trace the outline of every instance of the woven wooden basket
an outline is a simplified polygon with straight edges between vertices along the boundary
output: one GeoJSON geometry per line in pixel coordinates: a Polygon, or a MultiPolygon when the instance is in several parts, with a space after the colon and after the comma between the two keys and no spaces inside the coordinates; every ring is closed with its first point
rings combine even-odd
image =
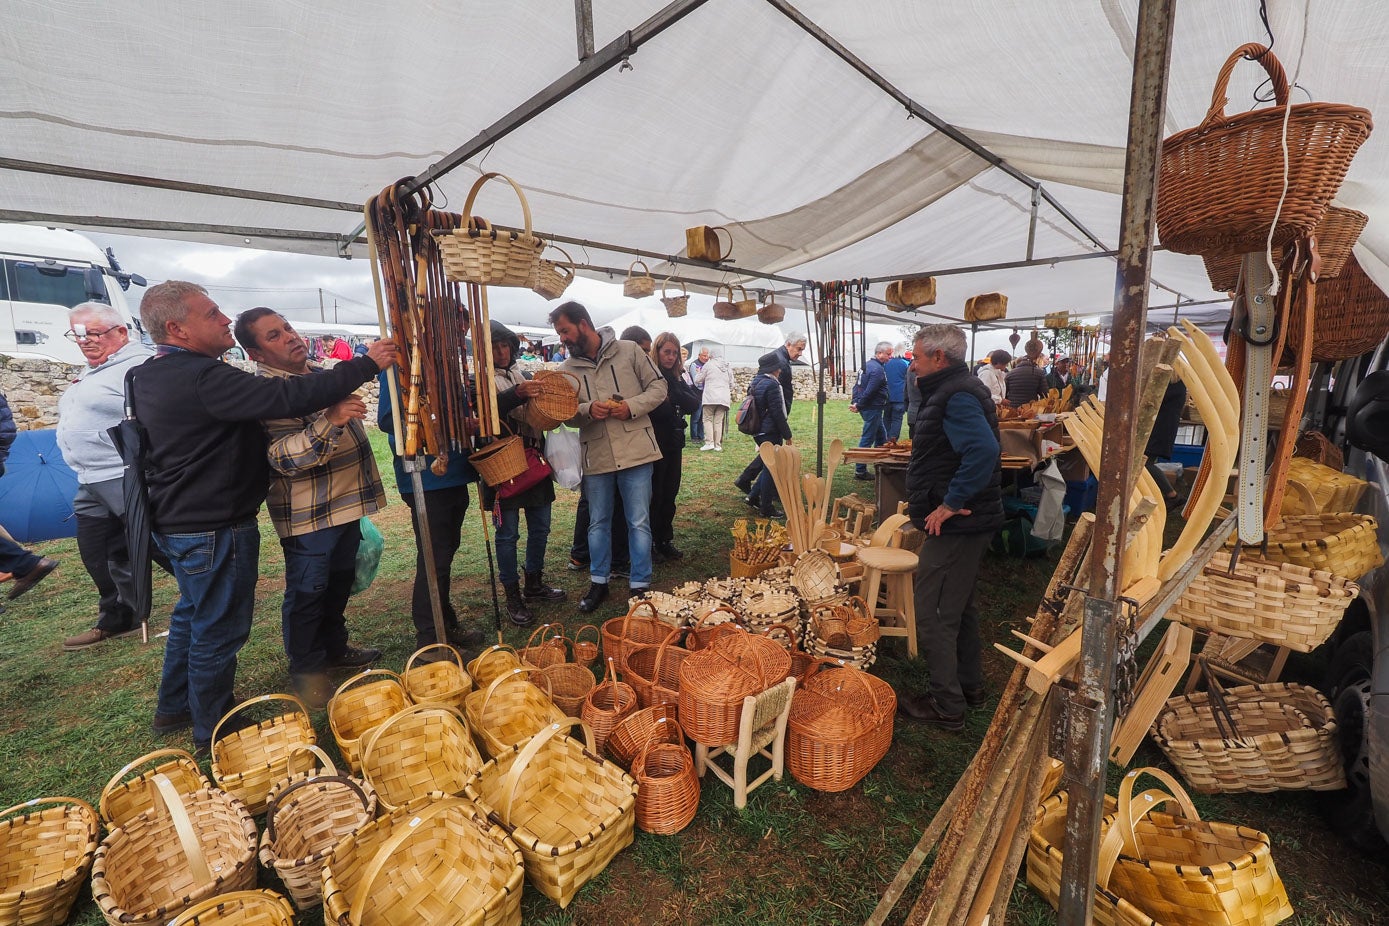
{"type": "Polygon", "coordinates": [[[446,277],[454,281],[500,286],[534,287],[539,264],[539,256],[546,243],[533,234],[531,213],[528,202],[521,188],[509,178],[490,171],[481,175],[471,188],[461,214],[467,218],[467,225],[436,236],[446,277]],[[486,182],[497,177],[510,185],[517,196],[523,211],[524,231],[498,232],[482,217],[473,215],[471,211],[479,191],[486,182]]]}
{"type": "MultiPolygon", "coordinates": [[[[1358,211],[1332,205],[1327,210],[1315,233],[1321,264],[1319,279],[1323,284],[1340,275],[1352,253],[1352,248],[1368,220],[1368,216],[1358,211]]],[[[1231,292],[1237,288],[1243,255],[1233,254],[1222,254],[1204,257],[1205,267],[1213,289],[1219,292],[1231,292]]],[[[1292,327],[1289,332],[1300,332],[1300,327],[1292,327]]],[[[1320,286],[1318,304],[1321,305],[1320,286]]]]}
{"type": "Polygon", "coordinates": [[[287,694],[270,694],[251,698],[234,707],[218,723],[213,730],[211,772],[217,786],[243,802],[253,816],[263,812],[269,790],[276,783],[289,776],[288,762],[292,750],[298,746],[316,744],[316,736],[307,707],[297,697],[287,694]],[[220,729],[234,716],[264,704],[281,704],[289,709],[219,738],[220,729]]]}
{"type": "Polygon", "coordinates": [[[935,304],[937,296],[936,291],[936,279],[932,277],[922,277],[909,280],[899,280],[888,283],[885,293],[885,300],[893,311],[901,311],[935,304]]]}
{"type": "Polygon", "coordinates": [[[588,749],[573,738],[558,735],[583,721],[570,719],[551,724],[524,744],[519,744],[488,762],[468,784],[468,797],[493,809],[490,817],[507,831],[523,853],[526,876],[536,889],[564,908],[585,883],[603,871],[614,855],[633,841],[637,783],[617,767],[592,753],[592,734],[585,728],[588,749]]]}
{"type": "Polygon", "coordinates": [[[820,550],[810,550],[803,553],[796,561],[792,574],[792,585],[804,601],[821,601],[833,598],[840,593],[838,568],[832,558],[826,553],[820,550]]]}
{"type": "Polygon", "coordinates": [[[577,414],[579,381],[573,374],[562,370],[538,370],[529,382],[539,386],[541,393],[528,398],[524,406],[525,421],[537,431],[549,431],[572,419],[577,414]]]}
{"type": "Polygon", "coordinates": [[[330,729],[343,759],[354,773],[361,769],[361,740],[377,726],[409,705],[410,700],[401,677],[388,670],[374,669],[362,672],[349,678],[340,685],[329,704],[327,712],[330,729]]]}
{"type": "Polygon", "coordinates": [[[517,651],[523,667],[541,669],[568,661],[568,649],[564,626],[559,622],[550,622],[536,627],[529,636],[526,645],[517,651]],[[538,635],[541,639],[539,643],[535,642],[538,635]]]}
{"type": "Polygon", "coordinates": [[[285,926],[294,924],[293,909],[285,898],[273,891],[262,890],[240,891],[214,896],[187,908],[175,919],[170,921],[169,926],[285,926]]]}
{"type": "Polygon", "coordinates": [[[666,296],[666,285],[671,282],[668,277],[662,284],[660,298],[667,312],[668,317],[674,318],[683,317],[688,314],[688,290],[684,283],[680,281],[681,291],[680,295],[674,296],[666,296]]]}
{"type": "Polygon", "coordinates": [[[579,627],[571,641],[571,650],[573,661],[577,664],[590,668],[597,659],[600,649],[601,635],[597,625],[587,624],[579,627]],[[585,630],[593,630],[594,641],[587,641],[581,638],[585,630]]]}
{"type": "Polygon", "coordinates": [[[667,629],[684,627],[694,622],[695,602],[686,598],[659,591],[645,590],[629,599],[629,609],[634,607],[640,602],[648,603],[652,607],[657,618],[667,625],[667,629]]]}
{"type": "Polygon", "coordinates": [[[162,775],[170,781],[176,793],[189,794],[213,786],[212,782],[205,776],[192,755],[180,749],[159,749],[132,761],[113,776],[103,790],[98,805],[102,819],[109,828],[117,827],[140,813],[158,806],[153,781],[155,775],[162,775]],[[130,777],[135,771],[155,763],[140,774],[130,777]]]}
{"type": "Polygon", "coordinates": [[[425,703],[407,708],[376,727],[365,739],[362,750],[361,776],[375,789],[381,808],[391,811],[429,793],[459,794],[468,779],[482,764],[482,759],[470,736],[467,722],[456,707],[435,703],[425,703]]]}
{"type": "MultiPolygon", "coordinates": [[[[1317,291],[1312,361],[1332,361],[1357,357],[1372,350],[1389,332],[1389,298],[1368,276],[1352,255],[1338,276],[1319,285],[1317,291]]],[[[1289,322],[1289,349],[1295,354],[1301,349],[1294,331],[1300,336],[1301,327],[1300,313],[1294,313],[1289,322]]]]}
{"type": "Polygon", "coordinates": [[[1266,562],[1294,564],[1312,570],[1322,570],[1351,579],[1357,579],[1384,563],[1378,542],[1377,521],[1373,516],[1343,513],[1283,517],[1269,530],[1265,547],[1247,547],[1244,555],[1255,555],[1266,562]]]}
{"type": "Polygon", "coordinates": [[[750,563],[740,559],[731,550],[729,554],[730,574],[731,578],[753,578],[768,570],[777,567],[778,563],[776,559],[761,563],[750,563]]]}
{"type": "Polygon", "coordinates": [[[784,592],[771,592],[745,596],[740,599],[744,622],[752,632],[760,632],[770,626],[799,620],[800,600],[796,595],[784,592]]]}
{"type": "MultiPolygon", "coordinates": [[[[1026,858],[1026,880],[1055,910],[1059,905],[1060,889],[1068,795],[1064,790],[1046,799],[1037,809],[1036,819],[1029,836],[1026,858]]],[[[1094,922],[1099,926],[1162,926],[1132,904],[1108,890],[1097,886],[1093,911],[1094,922]]],[[[1118,804],[1112,796],[1104,795],[1104,813],[1112,816],[1118,804]]]]}
{"type": "Polygon", "coordinates": [[[736,286],[741,294],[742,298],[735,301],[734,304],[735,318],[750,318],[757,314],[758,304],[756,299],[749,297],[744,287],[740,285],[736,286]]]}
{"type": "Polygon", "coordinates": [[[548,683],[537,669],[522,667],[496,679],[485,690],[473,692],[466,700],[465,707],[469,723],[480,740],[487,754],[494,757],[523,742],[550,724],[568,719],[562,710],[555,705],[545,690],[527,682],[526,675],[548,683]]]}
{"type": "Polygon", "coordinates": [[[322,905],[322,871],[325,861],[339,842],[376,817],[378,800],[375,790],[364,780],[338,774],[331,760],[316,747],[309,747],[317,753],[322,769],[299,773],[274,787],[268,799],[264,832],[260,840],[259,857],[262,865],[277,874],[299,910],[309,910],[322,905]]]}
{"type": "Polygon", "coordinates": [[[1263,563],[1250,556],[1241,556],[1234,574],[1229,574],[1229,555],[1219,551],[1172,608],[1168,617],[1193,627],[1226,635],[1260,640],[1308,653],[1327,639],[1358,592],[1358,586],[1343,577],[1290,564],[1263,563]]]}
{"type": "Polygon", "coordinates": [[[498,825],[488,820],[481,809],[467,799],[424,797],[370,823],[343,840],[328,859],[324,871],[324,922],[341,926],[415,926],[423,922],[467,924],[471,926],[520,926],[524,871],[521,852],[498,825]]]}
{"type": "Polygon", "coordinates": [[[654,603],[648,600],[639,600],[631,605],[627,614],[622,617],[609,619],[601,625],[602,648],[605,655],[616,659],[619,668],[625,669],[625,659],[630,646],[660,643],[671,633],[671,626],[662,620],[654,603]]]}
{"type": "Polygon", "coordinates": [[[1154,724],[1154,738],[1192,789],[1201,793],[1291,790],[1337,790],[1347,786],[1331,704],[1316,690],[1292,683],[1242,685],[1216,693],[1200,692],[1169,699],[1154,724]]]}
{"type": "Polygon", "coordinates": [[[877,645],[873,644],[862,647],[852,647],[843,649],[830,646],[823,641],[811,635],[806,635],[803,646],[807,652],[841,666],[851,667],[866,671],[876,663],[877,645]]]}
{"type": "Polygon", "coordinates": [[[720,637],[709,646],[685,659],[679,672],[678,715],[685,734],[697,742],[710,746],[721,746],[737,742],[743,698],[766,690],[790,676],[790,655],[776,643],[762,636],[739,632],[720,637]]]}
{"type": "Polygon", "coordinates": [[[56,926],[67,919],[78,892],[85,882],[97,849],[100,824],[96,810],[80,799],[68,797],[37,798],[0,812],[0,926],[56,926]]]}
{"type": "Polygon", "coordinates": [[[487,686],[498,677],[521,667],[520,658],[513,647],[505,644],[494,644],[486,649],[466,665],[477,686],[487,686]]]}
{"type": "Polygon", "coordinates": [[[594,747],[596,752],[602,754],[609,735],[622,720],[640,708],[635,690],[629,685],[618,680],[615,662],[612,657],[608,657],[607,673],[604,681],[596,686],[585,699],[579,716],[592,730],[595,740],[594,747]]]}
{"type": "Polygon", "coordinates": [[[995,320],[1006,317],[1008,299],[1005,294],[994,292],[976,295],[968,298],[965,303],[964,312],[965,321],[976,322],[995,320]]]}
{"type": "Polygon", "coordinates": [[[786,752],[787,767],[798,781],[816,790],[836,792],[851,788],[870,772],[883,757],[891,743],[896,703],[895,693],[886,682],[858,669],[840,666],[823,660],[797,686],[789,713],[786,752]]]}
{"type": "Polygon", "coordinates": [[[677,704],[681,680],[681,668],[691,652],[678,646],[684,631],[677,628],[671,630],[661,643],[633,646],[628,651],[625,663],[625,678],[635,692],[640,706],[649,707],[656,703],[677,704]]]}
{"type": "Polygon", "coordinates": [[[531,289],[547,301],[560,298],[574,279],[575,269],[572,257],[560,247],[551,245],[565,257],[563,262],[553,261],[543,258],[538,258],[535,279],[531,289]]]}
{"type": "Polygon", "coordinates": [[[1288,469],[1289,481],[1300,483],[1308,488],[1316,502],[1318,509],[1315,513],[1351,512],[1355,510],[1368,483],[1351,475],[1302,457],[1294,456],[1290,462],[1288,469]]]}
{"type": "Polygon", "coordinates": [[[663,719],[657,722],[659,727],[669,724],[675,727],[672,733],[655,730],[632,764],[631,774],[638,786],[636,801],[636,825],[645,832],[668,836],[681,831],[692,821],[698,809],[700,793],[700,780],[696,771],[693,757],[675,720],[663,719]]]}
{"type": "Polygon", "coordinates": [[[166,777],[154,776],[154,792],[162,803],[110,831],[97,850],[92,865],[92,893],[109,926],[164,923],[192,904],[218,894],[255,888],[258,868],[255,861],[257,836],[255,822],[243,803],[220,789],[207,789],[180,796],[166,777]]]}
{"type": "Polygon", "coordinates": [[[740,317],[738,313],[739,309],[735,302],[732,287],[726,284],[722,284],[716,288],[714,304],[712,306],[712,313],[715,318],[721,320],[734,320],[740,317]],[[724,289],[728,290],[728,299],[721,298],[724,289]]]}
{"type": "Polygon", "coordinates": [[[757,317],[762,324],[773,325],[781,323],[785,319],[786,310],[784,306],[775,302],[775,295],[769,292],[766,297],[766,301],[757,307],[756,312],[757,317]]]}
{"type": "Polygon", "coordinates": [[[644,298],[654,294],[656,285],[646,264],[640,260],[635,260],[629,266],[628,273],[623,285],[624,296],[632,298],[644,298]],[[635,272],[640,265],[641,273],[635,272]]]}
{"type": "MultiPolygon", "coordinates": [[[[549,690],[551,701],[568,717],[579,717],[584,703],[597,684],[593,671],[585,666],[570,662],[563,662],[552,665],[540,670],[540,674],[549,690]]],[[[539,680],[532,680],[533,684],[540,685],[539,680]]]]}
{"type": "Polygon", "coordinates": [[[653,732],[660,731],[660,735],[669,737],[669,742],[677,742],[676,735],[679,731],[678,725],[662,723],[666,719],[674,721],[677,717],[677,706],[662,703],[634,711],[620,721],[612,730],[606,741],[606,754],[621,767],[628,770],[646,744],[651,741],[653,732]]]}
{"type": "Polygon", "coordinates": [[[1240,254],[1262,250],[1277,212],[1278,224],[1273,236],[1276,246],[1315,229],[1340,186],[1355,152],[1373,127],[1369,111],[1360,107],[1329,103],[1289,104],[1287,76],[1277,58],[1264,46],[1250,42],[1231,54],[1217,76],[1209,111],[1200,126],[1170,136],[1163,144],[1156,217],[1160,238],[1167,249],[1188,254],[1240,254]],[[1240,58],[1259,62],[1272,80],[1277,105],[1228,117],[1224,113],[1228,80],[1240,58]],[[1283,135],[1286,115],[1287,187],[1284,198],[1283,135]]]}
{"type": "Polygon", "coordinates": [[[845,603],[813,609],[807,636],[822,641],[826,647],[843,650],[867,646],[877,642],[880,637],[880,627],[877,618],[869,613],[866,603],[859,596],[851,596],[845,603]]]}
{"type": "Polygon", "coordinates": [[[480,450],[469,455],[468,459],[488,486],[495,488],[524,473],[528,469],[522,440],[513,434],[495,440],[480,450]]]}

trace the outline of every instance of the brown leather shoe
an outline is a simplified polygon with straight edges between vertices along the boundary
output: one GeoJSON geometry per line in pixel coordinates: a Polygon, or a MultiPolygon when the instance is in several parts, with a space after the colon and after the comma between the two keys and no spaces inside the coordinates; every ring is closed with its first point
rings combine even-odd
{"type": "Polygon", "coordinates": [[[65,651],[74,651],[84,649],[98,644],[107,640],[125,637],[138,633],[138,627],[119,632],[109,632],[97,627],[93,628],[64,640],[62,647],[65,651]]]}
{"type": "Polygon", "coordinates": [[[45,557],[28,573],[15,579],[13,586],[7,596],[10,601],[18,598],[39,582],[60,565],[59,561],[45,557]]]}
{"type": "Polygon", "coordinates": [[[899,698],[898,703],[899,710],[910,718],[936,726],[951,732],[962,732],[964,728],[964,715],[949,715],[942,712],[933,697],[928,695],[905,695],[899,698]]]}

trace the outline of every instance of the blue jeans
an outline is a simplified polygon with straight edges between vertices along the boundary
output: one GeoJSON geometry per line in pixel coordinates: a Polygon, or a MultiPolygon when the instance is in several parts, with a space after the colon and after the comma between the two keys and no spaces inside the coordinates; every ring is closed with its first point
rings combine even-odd
{"type": "Polygon", "coordinates": [[[891,402],[885,411],[884,422],[885,439],[895,441],[900,439],[902,421],[908,405],[904,402],[891,402]]]}
{"type": "Polygon", "coordinates": [[[347,650],[349,636],[344,614],[355,575],[355,560],[361,537],[360,521],[355,521],[281,539],[285,560],[285,593],[282,608],[282,633],[291,676],[321,673],[347,650]]]}
{"type": "Polygon", "coordinates": [[[696,442],[702,442],[705,437],[705,430],[701,409],[692,414],[690,418],[689,428],[691,441],[696,442]]]}
{"type": "Polygon", "coordinates": [[[496,528],[495,543],[498,571],[503,585],[516,584],[519,580],[517,569],[517,552],[521,511],[525,510],[527,527],[526,551],[524,565],[524,572],[538,574],[543,571],[547,542],[551,527],[551,504],[544,504],[523,508],[500,509],[501,519],[496,528]]]}
{"type": "Polygon", "coordinates": [[[612,513],[615,499],[620,493],[625,514],[630,560],[630,584],[632,588],[649,587],[652,576],[652,540],[649,516],[653,467],[651,462],[612,473],[583,476],[583,487],[589,503],[590,523],[588,535],[591,582],[608,583],[611,566],[612,513]]]}
{"type": "MultiPolygon", "coordinates": [[[[886,440],[884,428],[884,419],[885,407],[860,409],[859,413],[863,420],[863,427],[861,436],[858,446],[863,449],[882,445],[886,440]]],[[[855,469],[857,474],[867,474],[867,467],[863,464],[857,464],[855,469]]]]}
{"type": "Polygon", "coordinates": [[[37,555],[23,548],[15,543],[0,536],[0,572],[9,573],[17,577],[22,577],[26,575],[39,565],[41,558],[37,555]]]}
{"type": "Polygon", "coordinates": [[[249,638],[254,608],[260,537],[255,518],[213,531],[187,534],[154,533],[154,541],[171,562],[181,596],[172,611],[156,711],[161,714],[176,715],[186,712],[192,715],[194,743],[210,743],[215,725],[233,706],[233,685],[239,650],[249,638]]]}

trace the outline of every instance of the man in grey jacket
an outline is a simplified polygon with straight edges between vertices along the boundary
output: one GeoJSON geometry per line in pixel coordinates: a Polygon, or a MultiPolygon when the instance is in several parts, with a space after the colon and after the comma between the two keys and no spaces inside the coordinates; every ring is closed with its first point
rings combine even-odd
{"type": "MultiPolygon", "coordinates": [[[[79,486],[73,504],[76,517],[79,555],[99,594],[98,617],[95,626],[63,641],[65,651],[80,650],[136,631],[135,616],[130,603],[134,600],[133,574],[126,541],[125,506],[122,486],[123,462],[107,431],[124,417],[124,379],[127,371],[145,362],[154,352],[138,341],[131,341],[125,322],[117,311],[105,303],[87,302],[70,309],[68,337],[76,341],[88,365],[60,399],[56,440],[67,464],[76,472],[79,486]]],[[[168,560],[155,549],[152,558],[168,571],[168,560]]]]}

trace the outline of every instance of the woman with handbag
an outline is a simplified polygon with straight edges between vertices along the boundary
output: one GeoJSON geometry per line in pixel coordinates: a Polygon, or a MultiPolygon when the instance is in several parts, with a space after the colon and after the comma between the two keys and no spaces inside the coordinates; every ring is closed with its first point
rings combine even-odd
{"type": "Polygon", "coordinates": [[[684,555],[673,543],[673,521],[676,509],[676,499],[681,481],[683,449],[685,445],[686,423],[685,415],[698,413],[701,401],[699,392],[683,379],[684,370],[678,338],[672,332],[663,332],[655,338],[650,351],[651,358],[667,384],[667,397],[650,415],[658,446],[663,456],[653,466],[650,517],[654,556],[657,561],[678,560],[684,555]]]}
{"type": "Polygon", "coordinates": [[[525,422],[524,404],[541,391],[527,373],[515,367],[520,345],[519,337],[499,322],[491,321],[491,332],[494,376],[498,397],[498,408],[508,427],[521,437],[526,447],[528,471],[512,482],[535,482],[513,493],[508,490],[508,484],[495,488],[483,485],[483,504],[492,510],[496,530],[495,543],[498,570],[505,592],[505,608],[512,624],[523,627],[532,625],[536,620],[526,604],[530,601],[559,601],[567,597],[564,590],[548,586],[543,579],[543,568],[551,521],[551,508],[555,497],[553,475],[540,453],[545,436],[525,422]],[[517,567],[520,514],[525,511],[527,530],[523,589],[517,567]]]}

